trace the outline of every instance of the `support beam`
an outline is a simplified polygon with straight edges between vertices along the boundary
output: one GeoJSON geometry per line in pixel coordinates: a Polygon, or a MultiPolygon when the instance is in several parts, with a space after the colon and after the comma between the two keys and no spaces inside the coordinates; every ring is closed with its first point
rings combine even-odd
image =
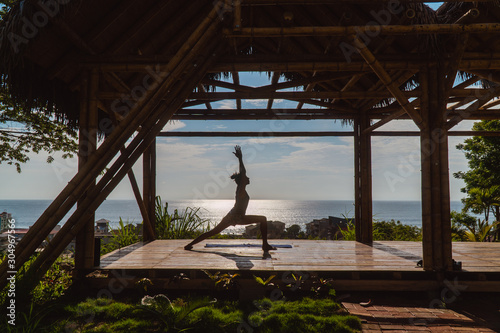
{"type": "Polygon", "coordinates": [[[429,69],[423,68],[420,73],[422,90],[426,92],[422,94],[421,111],[424,126],[421,130],[421,159],[422,181],[422,221],[423,243],[423,270],[442,272],[452,270],[452,254],[449,183],[448,150],[448,135],[444,116],[446,112],[446,98],[440,94],[445,93],[445,73],[434,67],[429,69]]]}
{"type": "Polygon", "coordinates": [[[143,241],[147,241],[150,239],[154,239],[155,235],[153,227],[149,218],[148,211],[147,213],[146,207],[142,198],[134,173],[131,168],[128,174],[129,180],[131,184],[132,188],[142,216],[143,218],[143,241]]]}
{"type": "Polygon", "coordinates": [[[358,37],[354,36],[353,39],[353,43],[356,48],[360,53],[367,63],[391,93],[401,106],[403,108],[419,127],[422,122],[422,118],[409,102],[407,97],[405,93],[401,91],[394,81],[368,48],[358,37]]]}
{"type": "MultiPolygon", "coordinates": [[[[357,34],[373,33],[373,26],[369,25],[357,26],[315,26],[293,27],[253,27],[243,28],[235,32],[229,29],[223,30],[227,38],[264,38],[281,37],[285,36],[290,37],[317,36],[347,36],[357,34]]],[[[496,23],[476,23],[472,24],[430,24],[408,25],[378,25],[377,30],[378,34],[383,35],[433,34],[449,34],[472,33],[496,33],[500,32],[500,24],[496,23]]]]}
{"type": "Polygon", "coordinates": [[[355,223],[356,241],[368,244],[373,243],[373,225],[372,220],[373,216],[372,207],[372,185],[371,162],[371,141],[370,134],[365,131],[370,125],[370,120],[365,113],[354,119],[354,144],[355,166],[355,223]]]}
{"type": "MultiPolygon", "coordinates": [[[[155,220],[155,212],[156,190],[156,140],[154,140],[148,148],[143,155],[143,199],[145,207],[152,229],[155,230],[156,221],[155,220]]],[[[147,235],[144,231],[144,241],[150,241],[154,240],[154,235],[147,235]]]]}
{"type": "MultiPolygon", "coordinates": [[[[98,111],[96,96],[98,90],[99,80],[99,72],[95,69],[83,72],[81,81],[80,100],[79,144],[78,161],[78,168],[80,172],[89,160],[89,157],[95,153],[97,146],[97,133],[98,111]]],[[[92,212],[81,231],[77,235],[75,241],[75,264],[74,279],[82,279],[86,274],[94,265],[95,212],[92,212]]],[[[81,205],[88,193],[87,191],[78,202],[78,206],[81,205]]]]}

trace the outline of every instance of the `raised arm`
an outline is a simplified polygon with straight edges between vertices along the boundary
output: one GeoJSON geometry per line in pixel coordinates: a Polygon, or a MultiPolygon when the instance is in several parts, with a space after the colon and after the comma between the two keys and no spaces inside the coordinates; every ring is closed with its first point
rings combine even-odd
{"type": "Polygon", "coordinates": [[[235,152],[232,153],[238,158],[239,162],[239,172],[242,176],[246,176],[246,170],[243,161],[241,147],[237,145],[236,147],[235,145],[235,152]]]}

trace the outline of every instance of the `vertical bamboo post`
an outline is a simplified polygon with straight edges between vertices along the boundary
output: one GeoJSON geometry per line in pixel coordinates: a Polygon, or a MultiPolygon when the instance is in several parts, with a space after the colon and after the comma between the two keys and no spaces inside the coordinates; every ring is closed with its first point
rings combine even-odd
{"type": "MultiPolygon", "coordinates": [[[[156,186],[156,138],[144,153],[143,156],[143,198],[145,207],[148,215],[151,228],[153,231],[155,228],[155,208],[156,186]]],[[[154,240],[154,235],[148,235],[144,231],[143,236],[145,241],[149,241],[154,240]]]]}
{"type": "Polygon", "coordinates": [[[422,220],[423,242],[423,269],[441,272],[452,269],[452,255],[450,211],[449,175],[448,164],[448,142],[446,126],[446,76],[443,70],[439,69],[435,65],[421,71],[420,75],[421,79],[422,97],[421,109],[423,121],[421,132],[422,193],[422,220]]]}
{"type": "MultiPolygon", "coordinates": [[[[150,163],[149,146],[142,155],[143,163],[143,191],[142,196],[146,212],[149,220],[150,218],[150,182],[149,177],[150,179],[150,163]]],[[[143,232],[143,239],[145,242],[149,241],[148,236],[143,232]]]]}
{"type": "Polygon", "coordinates": [[[355,140],[355,212],[356,234],[356,241],[371,245],[373,241],[372,206],[372,185],[371,162],[371,139],[370,134],[365,131],[370,125],[370,120],[366,114],[360,114],[355,120],[354,126],[355,140]]]}
{"type": "MultiPolygon", "coordinates": [[[[97,101],[95,97],[97,95],[99,80],[99,74],[96,68],[92,70],[84,72],[82,79],[80,103],[81,103],[80,112],[79,141],[79,171],[88,161],[90,156],[95,153],[97,146],[97,130],[98,112],[97,101]]],[[[84,276],[86,271],[90,270],[94,265],[94,226],[95,214],[91,214],[85,225],[75,239],[75,278],[80,278],[84,276]]],[[[87,195],[85,193],[81,200],[77,201],[79,206],[87,195]]],[[[89,192],[92,188],[93,187],[89,187],[89,192]]]]}
{"type": "MultiPolygon", "coordinates": [[[[156,151],[156,137],[150,145],[151,162],[150,183],[150,198],[151,202],[150,207],[150,222],[152,230],[155,230],[156,226],[155,212],[156,196],[156,171],[157,167],[156,162],[157,164],[156,151]]],[[[151,241],[155,239],[155,235],[153,232],[151,241]]]]}
{"type": "Polygon", "coordinates": [[[360,183],[361,185],[360,177],[361,179],[360,172],[360,123],[359,116],[354,118],[353,128],[354,132],[354,183],[355,205],[355,231],[356,241],[360,242],[362,241],[361,232],[362,227],[361,226],[362,215],[361,206],[361,194],[360,183]]]}

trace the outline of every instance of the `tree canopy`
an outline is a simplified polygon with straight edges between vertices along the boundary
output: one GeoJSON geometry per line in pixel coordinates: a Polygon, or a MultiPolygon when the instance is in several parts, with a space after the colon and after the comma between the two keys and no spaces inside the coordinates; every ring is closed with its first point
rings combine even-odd
{"type": "MultiPolygon", "coordinates": [[[[465,172],[456,172],[453,177],[464,180],[466,186],[461,190],[468,195],[463,201],[467,209],[477,213],[485,214],[485,218],[487,221],[489,212],[492,208],[496,219],[500,221],[500,213],[498,208],[500,203],[500,137],[488,136],[475,136],[465,140],[463,144],[457,145],[457,149],[463,151],[468,161],[469,170],[465,172]]],[[[474,124],[472,129],[476,131],[500,131],[500,120],[483,120],[474,124]]]]}
{"type": "MultiPolygon", "coordinates": [[[[77,136],[76,131],[66,126],[62,121],[58,121],[47,113],[43,108],[27,112],[13,102],[5,88],[3,82],[3,78],[0,78],[0,164],[4,163],[15,166],[18,172],[21,172],[21,164],[26,163],[29,159],[29,154],[33,152],[37,153],[44,151],[50,154],[47,160],[50,163],[53,159],[53,154],[57,151],[63,152],[63,158],[71,157],[77,151],[78,147],[76,140],[77,136]]],[[[0,15],[2,19],[8,11],[11,6],[17,1],[14,0],[0,0],[0,15]]]]}

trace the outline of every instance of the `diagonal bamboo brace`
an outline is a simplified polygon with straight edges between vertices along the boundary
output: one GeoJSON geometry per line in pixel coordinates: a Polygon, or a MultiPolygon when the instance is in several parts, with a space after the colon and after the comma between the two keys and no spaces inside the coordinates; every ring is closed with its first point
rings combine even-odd
{"type": "Polygon", "coordinates": [[[369,66],[371,67],[374,72],[384,84],[401,106],[412,119],[419,128],[422,128],[422,118],[418,112],[414,108],[408,100],[405,95],[394,82],[390,76],[387,72],[381,65],[365,44],[361,41],[355,35],[353,38],[353,45],[359,52],[369,66]]]}

